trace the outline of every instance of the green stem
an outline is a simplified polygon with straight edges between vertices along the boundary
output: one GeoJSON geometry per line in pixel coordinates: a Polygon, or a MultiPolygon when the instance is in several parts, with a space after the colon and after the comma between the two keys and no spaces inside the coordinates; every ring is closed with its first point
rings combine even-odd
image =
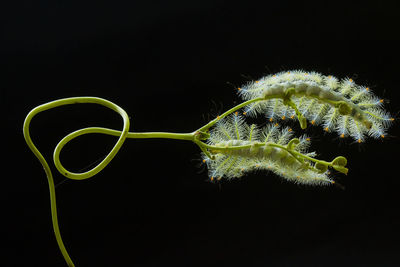
{"type": "Polygon", "coordinates": [[[269,145],[283,149],[287,151],[296,157],[296,158],[299,157],[313,162],[323,164],[329,166],[333,165],[332,164],[328,162],[321,160],[316,159],[309,156],[303,154],[297,151],[291,149],[287,149],[287,147],[277,144],[273,143],[269,143],[269,145]]]}
{"type": "Polygon", "coordinates": [[[130,124],[128,115],[124,110],[115,104],[107,100],[95,97],[73,97],[58,100],[46,103],[35,108],[29,112],[24,122],[23,129],[23,135],[28,146],[41,163],[47,176],[50,196],[51,216],[55,237],[60,250],[68,266],[75,266],[66,249],[62,239],[59,227],[57,212],[56,197],[54,181],[51,170],[47,162],[34,144],[30,136],[30,123],[34,116],[43,111],[65,105],[84,103],[90,103],[99,104],[109,108],[120,114],[123,119],[123,130],[121,131],[98,127],[92,127],[81,129],[69,134],[58,143],[54,151],[53,158],[55,166],[60,173],[68,178],[76,180],[82,180],[90,178],[99,172],[109,164],[121,147],[126,138],[163,138],[194,141],[200,135],[196,132],[190,133],[171,133],[159,132],[137,133],[129,132],[129,128],[130,124]],[[92,169],[83,173],[74,173],[67,170],[63,167],[60,161],[59,156],[62,149],[69,141],[79,136],[92,133],[98,133],[116,136],[120,137],[105,159],[92,169]]]}
{"type": "Polygon", "coordinates": [[[246,101],[232,108],[225,112],[221,115],[217,116],[218,117],[214,119],[208,123],[197,130],[198,132],[202,132],[206,131],[218,122],[218,121],[232,113],[245,106],[258,101],[266,100],[265,98],[261,97],[259,98],[257,98],[246,101]]]}
{"type": "Polygon", "coordinates": [[[74,266],[74,265],[63,243],[60,232],[57,215],[56,200],[54,181],[51,170],[45,159],[33,143],[30,136],[29,126],[31,121],[34,116],[43,111],[60,106],[65,105],[81,103],[96,103],[107,107],[117,112],[122,116],[124,123],[123,129],[117,142],[111,151],[103,161],[97,166],[88,172],[80,174],[75,174],[67,178],[86,179],[96,174],[108,164],[119,150],[126,138],[129,128],[129,117],[123,109],[111,102],[100,98],[92,97],[74,97],[54,101],[41,105],[33,109],[27,116],[24,122],[23,132],[26,143],[41,163],[45,171],[48,181],[50,196],[51,214],[54,233],[60,250],[68,266],[74,266]]]}
{"type": "MultiPolygon", "coordinates": [[[[204,143],[203,143],[200,145],[208,149],[213,151],[224,152],[235,150],[247,149],[252,147],[255,144],[251,144],[236,146],[224,147],[211,145],[204,143]]],[[[260,145],[265,145],[261,143],[260,143],[260,145]]]]}

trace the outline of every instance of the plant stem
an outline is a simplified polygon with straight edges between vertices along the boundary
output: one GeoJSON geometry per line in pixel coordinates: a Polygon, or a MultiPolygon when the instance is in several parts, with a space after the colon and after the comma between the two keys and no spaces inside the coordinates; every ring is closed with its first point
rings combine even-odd
{"type": "Polygon", "coordinates": [[[221,115],[217,116],[218,117],[214,119],[208,123],[197,130],[199,132],[203,132],[207,130],[220,120],[225,117],[232,113],[245,106],[258,101],[266,100],[265,98],[261,97],[259,98],[257,98],[246,101],[232,108],[225,112],[221,115]]]}

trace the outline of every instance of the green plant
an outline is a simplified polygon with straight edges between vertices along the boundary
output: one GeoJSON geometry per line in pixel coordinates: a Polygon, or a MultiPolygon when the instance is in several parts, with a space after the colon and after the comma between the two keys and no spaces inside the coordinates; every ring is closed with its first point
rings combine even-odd
{"type": "Polygon", "coordinates": [[[241,177],[247,172],[260,169],[269,170],[290,181],[298,183],[317,185],[327,185],[336,183],[329,175],[328,167],[347,175],[347,158],[339,156],[329,162],[317,159],[314,152],[306,152],[311,140],[306,135],[293,139],[293,130],[288,127],[280,129],[278,124],[272,122],[279,119],[284,120],[297,119],[302,129],[307,128],[307,121],[314,125],[322,124],[326,131],[337,131],[342,139],[349,135],[358,142],[363,142],[367,136],[384,139],[388,127],[393,120],[382,108],[383,100],[376,98],[367,87],[358,86],[350,79],[339,81],[331,76],[324,76],[315,72],[291,71],[268,76],[237,89],[245,101],[221,114],[200,128],[190,133],[143,132],[129,132],[130,121],[127,113],[117,105],[105,99],[94,97],[75,97],[62,99],[43,104],[30,111],[24,122],[23,130],[26,143],[42,164],[47,176],[49,186],[52,221],[56,239],[63,256],[69,266],[74,266],[63,243],[58,224],[54,181],[49,165],[31,140],[29,129],[32,118],[40,112],[65,105],[84,103],[93,103],[105,106],[120,114],[124,123],[122,131],[98,127],[91,127],[78,130],[67,135],[56,146],[53,156],[54,163],[58,171],[67,178],[77,180],[88,179],[102,170],[113,158],[119,150],[126,138],[163,138],[193,141],[202,151],[203,162],[207,164],[211,181],[241,177]],[[92,133],[98,133],[120,137],[103,161],[91,170],[81,173],[74,173],[65,169],[59,159],[60,152],[66,143],[79,136],[92,133]],[[261,130],[254,124],[248,125],[242,115],[256,115],[265,113],[272,124],[261,130]],[[237,113],[243,108],[242,114],[237,113]]]}

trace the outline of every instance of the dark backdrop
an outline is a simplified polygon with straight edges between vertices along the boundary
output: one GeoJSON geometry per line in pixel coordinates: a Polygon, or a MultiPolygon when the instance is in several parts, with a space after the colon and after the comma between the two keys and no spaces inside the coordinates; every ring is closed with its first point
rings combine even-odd
{"type": "MultiPolygon", "coordinates": [[[[90,95],[105,98],[123,107],[132,118],[131,131],[156,131],[191,132],[239,101],[234,89],[249,80],[282,70],[301,69],[335,75],[339,78],[352,77],[357,83],[370,86],[375,93],[391,102],[385,105],[395,117],[399,107],[398,8],[384,1],[364,2],[342,5],[327,0],[314,4],[303,2],[296,4],[282,1],[258,3],[234,4],[229,1],[132,1],[128,4],[111,1],[15,1],[2,9],[1,64],[5,67],[1,74],[1,100],[3,109],[4,153],[2,180],[3,215],[2,240],[6,254],[2,261],[5,266],[65,266],[53,235],[50,215],[48,185],[40,164],[26,146],[21,133],[24,116],[35,106],[59,98],[90,95]]],[[[96,105],[76,105],[56,109],[38,115],[31,124],[32,138],[53,167],[57,188],[60,227],[66,246],[76,266],[398,266],[399,237],[398,200],[399,180],[398,169],[399,133],[398,124],[394,124],[385,140],[371,140],[359,146],[350,140],[340,142],[335,134],[324,134],[320,128],[312,127],[307,130],[320,157],[329,160],[339,154],[349,158],[349,175],[333,174],[347,188],[297,186],[268,173],[251,174],[237,180],[215,184],[207,181],[207,172],[201,164],[198,147],[188,142],[164,140],[128,140],[110,165],[93,178],[83,181],[65,181],[52,164],[52,151],[59,140],[71,131],[90,126],[102,126],[121,129],[122,125],[119,115],[96,105]]],[[[112,148],[117,138],[97,135],[80,137],[66,146],[61,155],[62,162],[71,171],[86,171],[112,148]]]]}

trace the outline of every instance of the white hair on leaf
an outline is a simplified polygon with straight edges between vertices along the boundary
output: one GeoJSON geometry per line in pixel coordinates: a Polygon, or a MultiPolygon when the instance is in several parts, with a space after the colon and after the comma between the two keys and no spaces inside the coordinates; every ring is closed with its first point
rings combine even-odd
{"type": "Polygon", "coordinates": [[[315,185],[326,185],[335,183],[328,175],[328,172],[319,173],[313,167],[313,163],[308,161],[302,162],[293,155],[291,151],[295,151],[311,157],[315,155],[314,151],[310,153],[306,151],[310,144],[310,140],[307,136],[303,136],[298,139],[297,145],[290,149],[285,149],[292,139],[293,133],[292,129],[288,127],[281,128],[276,124],[270,124],[261,130],[255,125],[247,125],[243,117],[237,114],[232,114],[218,122],[218,123],[210,132],[210,137],[207,143],[213,146],[211,153],[215,156],[211,160],[207,155],[203,154],[203,160],[207,165],[211,181],[218,180],[224,178],[230,179],[241,177],[246,173],[258,170],[268,170],[290,181],[297,183],[315,185]],[[236,149],[233,148],[242,146],[244,148],[236,149]],[[273,146],[277,145],[281,147],[273,146]]]}
{"type": "Polygon", "coordinates": [[[322,125],[325,131],[336,131],[341,138],[349,136],[359,142],[363,142],[367,136],[374,138],[381,138],[385,137],[387,128],[389,127],[394,119],[383,108],[383,100],[375,96],[368,87],[357,85],[351,78],[347,78],[340,80],[333,76],[326,76],[316,72],[308,72],[300,70],[293,70],[266,76],[255,82],[249,82],[239,90],[239,95],[245,100],[249,100],[262,97],[267,100],[255,102],[248,106],[244,114],[253,116],[263,113],[271,121],[289,118],[298,118],[296,113],[293,107],[287,105],[283,100],[289,89],[294,89],[294,93],[291,96],[291,100],[297,107],[301,115],[307,119],[312,125],[322,125]],[[342,103],[343,110],[342,111],[340,105],[342,103]]]}

